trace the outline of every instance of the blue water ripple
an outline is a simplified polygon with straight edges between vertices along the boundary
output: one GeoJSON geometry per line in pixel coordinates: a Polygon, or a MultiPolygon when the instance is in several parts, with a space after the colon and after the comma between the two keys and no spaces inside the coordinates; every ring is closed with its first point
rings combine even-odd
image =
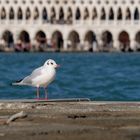
{"type": "MultiPolygon", "coordinates": [[[[24,86],[12,86],[11,83],[15,81],[23,78],[32,72],[36,68],[42,65],[47,59],[52,58],[62,66],[57,70],[57,74],[56,79],[48,88],[48,93],[49,98],[89,98],[93,100],[116,101],[140,101],[140,53],[0,53],[0,99],[28,99],[35,98],[36,94],[36,89],[32,87],[24,86]]],[[[44,97],[44,91],[45,90],[41,89],[41,97],[44,97]]]]}

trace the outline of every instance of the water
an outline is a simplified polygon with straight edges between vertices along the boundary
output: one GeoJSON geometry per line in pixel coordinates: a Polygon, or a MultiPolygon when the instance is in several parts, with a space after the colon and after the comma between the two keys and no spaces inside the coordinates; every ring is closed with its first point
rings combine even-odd
{"type": "MultiPolygon", "coordinates": [[[[49,98],[51,99],[56,98],[54,99],[67,98],[89,98],[93,100],[102,101],[100,100],[107,101],[140,101],[140,53],[0,53],[0,99],[28,99],[35,98],[36,94],[36,89],[32,87],[24,86],[12,86],[11,83],[24,77],[32,72],[32,70],[40,66],[49,58],[51,58],[61,65],[61,68],[58,69],[56,79],[48,88],[49,98]]],[[[45,91],[41,90],[41,96],[43,97],[45,91]]]]}

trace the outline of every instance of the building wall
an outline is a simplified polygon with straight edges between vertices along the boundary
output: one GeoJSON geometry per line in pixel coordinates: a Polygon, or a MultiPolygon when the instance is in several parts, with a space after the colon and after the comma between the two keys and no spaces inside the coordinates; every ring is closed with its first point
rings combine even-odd
{"type": "Polygon", "coordinates": [[[63,44],[63,49],[67,50],[69,44],[74,44],[76,49],[79,45],[84,47],[86,43],[91,47],[95,41],[99,46],[103,46],[103,43],[108,45],[108,41],[104,43],[103,34],[107,31],[111,33],[112,37],[112,47],[119,49],[121,45],[126,47],[126,44],[133,49],[139,48],[139,41],[135,39],[137,34],[140,30],[140,0],[0,0],[0,37],[3,41],[3,35],[6,30],[10,31],[13,34],[14,42],[18,42],[21,31],[26,31],[29,35],[32,44],[36,41],[36,35],[38,31],[43,31],[46,35],[47,43],[52,44],[52,38],[53,34],[57,31],[62,34],[63,44]],[[128,44],[120,41],[119,36],[122,31],[128,32],[129,40],[128,44]],[[91,30],[96,36],[96,40],[90,41],[85,42],[85,35],[91,30]],[[76,36],[70,40],[70,35],[73,31],[78,34],[79,41],[76,40],[75,41],[76,36]],[[43,20],[42,16],[44,8],[46,9],[47,13],[47,18],[43,20]],[[22,18],[18,20],[18,14],[20,13],[19,8],[21,8],[22,14],[22,18]],[[31,10],[30,11],[30,18],[26,19],[27,9],[31,10]],[[122,18],[118,19],[119,9],[121,10],[122,18]],[[13,17],[14,18],[10,19],[11,7],[13,10],[13,17]],[[36,13],[39,15],[35,20],[34,18],[36,13]],[[71,14],[70,18],[68,18],[70,11],[71,8],[71,14]],[[61,20],[60,18],[61,13],[63,18],[61,20]],[[112,18],[110,15],[112,8],[112,18]],[[52,17],[53,13],[56,16],[52,17]],[[77,43],[71,43],[77,41],[77,43]],[[75,18],[77,14],[77,19],[75,18]]]}

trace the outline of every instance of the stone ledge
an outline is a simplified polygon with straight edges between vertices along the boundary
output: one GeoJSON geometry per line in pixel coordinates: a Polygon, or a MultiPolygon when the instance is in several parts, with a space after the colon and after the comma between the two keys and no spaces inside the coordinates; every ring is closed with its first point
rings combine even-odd
{"type": "Polygon", "coordinates": [[[22,140],[29,139],[40,140],[38,139],[44,140],[47,138],[53,140],[64,140],[67,136],[67,140],[75,139],[79,140],[83,139],[90,140],[103,140],[104,138],[107,140],[118,140],[118,136],[120,140],[129,140],[133,139],[136,140],[140,138],[140,102],[97,102],[93,101],[63,102],[59,102],[51,101],[53,102],[39,101],[34,102],[20,101],[16,101],[0,101],[0,139],[7,140],[14,140],[18,139],[22,140]],[[4,123],[10,116],[17,113],[21,111],[27,112],[28,116],[22,119],[18,119],[8,125],[4,123]]]}

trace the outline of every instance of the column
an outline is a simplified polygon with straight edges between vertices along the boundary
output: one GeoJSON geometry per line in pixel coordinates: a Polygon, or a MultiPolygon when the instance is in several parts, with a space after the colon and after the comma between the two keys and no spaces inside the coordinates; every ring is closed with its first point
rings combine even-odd
{"type": "Polygon", "coordinates": [[[13,34],[14,44],[17,44],[18,40],[18,35],[16,30],[14,33],[13,31],[13,34]]]}
{"type": "Polygon", "coordinates": [[[34,34],[33,35],[32,31],[30,31],[30,41],[32,42],[30,42],[32,46],[35,46],[36,44],[36,40],[34,34]]]}
{"type": "Polygon", "coordinates": [[[67,22],[67,11],[64,7],[64,21],[66,25],[67,22]]]}
{"type": "Polygon", "coordinates": [[[72,8],[72,14],[73,12],[72,17],[72,23],[75,24],[76,22],[75,16],[76,12],[75,10],[77,10],[72,8]]]}
{"type": "Polygon", "coordinates": [[[55,11],[56,9],[55,13],[56,11],[56,16],[55,23],[57,23],[58,24],[60,20],[59,17],[60,11],[59,10],[61,9],[56,8],[55,11]]]}
{"type": "Polygon", "coordinates": [[[52,47],[51,35],[48,34],[47,37],[47,45],[52,47]]]}
{"type": "Polygon", "coordinates": [[[6,11],[5,10],[6,14],[6,18],[4,20],[6,24],[9,24],[9,20],[10,22],[9,17],[9,13],[8,13],[10,9],[8,8],[5,9],[6,11]]]}
{"type": "Polygon", "coordinates": [[[126,22],[126,12],[123,8],[122,13],[122,17],[123,23],[125,26],[126,22]]]}
{"type": "Polygon", "coordinates": [[[101,34],[97,34],[96,37],[98,45],[98,50],[102,50],[101,49],[103,45],[103,42],[101,38],[101,34]]]}
{"type": "Polygon", "coordinates": [[[17,13],[17,6],[14,10],[14,23],[15,25],[18,24],[17,13]]]}
{"type": "Polygon", "coordinates": [[[93,11],[92,7],[89,11],[89,24],[92,25],[92,9],[93,11]]]}
{"type": "Polygon", "coordinates": [[[88,22],[85,22],[88,20],[84,20],[84,16],[85,12],[83,8],[82,11],[80,8],[81,12],[80,10],[81,13],[80,24],[84,24],[88,22]]]}
{"type": "Polygon", "coordinates": [[[134,35],[133,37],[130,37],[130,49],[133,49],[131,50],[136,51],[137,50],[136,43],[134,35]]]}
{"type": "Polygon", "coordinates": [[[101,24],[101,20],[100,15],[101,17],[101,9],[97,10],[97,19],[96,17],[97,22],[96,23],[100,25],[101,24]]]}
{"type": "Polygon", "coordinates": [[[134,12],[133,11],[135,10],[129,9],[132,11],[131,16],[131,23],[133,26],[134,22],[134,12]]]}
{"type": "Polygon", "coordinates": [[[98,50],[98,45],[96,41],[93,41],[92,46],[92,50],[93,52],[97,52],[98,50]]]}
{"type": "Polygon", "coordinates": [[[25,24],[26,22],[26,12],[25,8],[22,8],[23,15],[22,24],[25,24]]]}
{"type": "Polygon", "coordinates": [[[114,9],[114,24],[117,25],[118,24],[117,13],[118,15],[117,9],[114,9]]]}
{"type": "Polygon", "coordinates": [[[42,13],[43,9],[44,8],[40,7],[39,12],[39,19],[38,17],[39,24],[42,24],[43,22],[42,17],[42,13]]]}
{"type": "Polygon", "coordinates": [[[116,37],[113,42],[113,48],[114,48],[118,51],[120,51],[120,44],[118,39],[116,37]]]}
{"type": "Polygon", "coordinates": [[[84,39],[82,38],[80,38],[80,42],[77,46],[78,51],[79,50],[83,50],[84,46],[85,48],[84,43],[84,39]]]}
{"type": "Polygon", "coordinates": [[[68,41],[69,40],[65,39],[64,38],[63,49],[66,50],[68,49],[68,44],[69,46],[68,42],[68,41]]]}
{"type": "Polygon", "coordinates": [[[4,42],[2,36],[2,34],[0,34],[0,48],[2,44],[3,46],[4,42]]]}
{"type": "Polygon", "coordinates": [[[105,8],[106,14],[105,24],[109,25],[112,24],[111,20],[109,18],[109,11],[110,9],[105,8]]]}

